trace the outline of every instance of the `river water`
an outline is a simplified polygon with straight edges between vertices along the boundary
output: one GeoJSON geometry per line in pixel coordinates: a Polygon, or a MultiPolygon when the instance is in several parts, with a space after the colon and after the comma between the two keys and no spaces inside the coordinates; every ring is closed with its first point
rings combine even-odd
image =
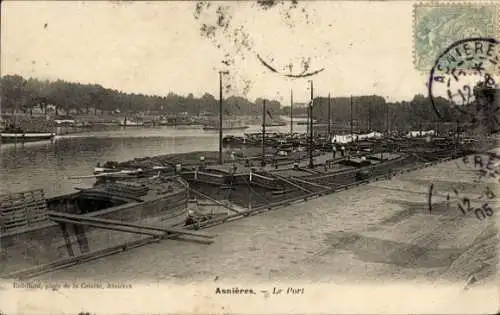
{"type": "MultiPolygon", "coordinates": [[[[459,225],[447,222],[455,219],[455,211],[449,209],[442,213],[428,214],[426,194],[430,183],[442,182],[444,188],[461,181],[472,181],[472,173],[458,170],[453,160],[430,168],[400,175],[392,180],[373,183],[275,211],[211,228],[212,233],[220,235],[215,243],[207,247],[183,242],[164,242],[45,275],[48,279],[77,278],[148,279],[190,281],[208,280],[217,277],[224,279],[288,279],[292,273],[301,279],[362,281],[372,277],[384,276],[390,279],[435,279],[449,267],[454,258],[472,244],[486,222],[468,218],[459,225]],[[431,246],[421,240],[431,240],[436,243],[431,246]]],[[[218,150],[218,132],[168,127],[156,128],[133,128],[68,135],[46,142],[0,146],[0,193],[13,192],[43,188],[48,196],[72,192],[74,188],[92,184],[93,179],[69,180],[68,176],[89,175],[96,163],[111,160],[123,161],[138,157],[203,150],[218,150]]],[[[269,128],[269,131],[289,131],[289,126],[269,128]]],[[[259,126],[252,126],[244,132],[259,132],[259,126]]],[[[240,130],[231,134],[243,134],[240,130]]],[[[306,126],[297,126],[297,131],[306,126]]]]}
{"type": "MultiPolygon", "coordinates": [[[[43,188],[47,197],[73,192],[75,187],[84,187],[93,184],[94,179],[68,179],[72,176],[90,175],[97,162],[114,161],[124,161],[139,157],[207,150],[218,151],[218,132],[198,129],[178,129],[174,127],[140,128],[131,127],[109,131],[89,132],[70,135],[60,136],[52,141],[45,141],[21,144],[0,144],[0,194],[18,192],[34,189],[43,188]]],[[[260,127],[252,124],[249,129],[242,131],[224,131],[224,135],[241,135],[245,132],[260,132],[260,127]]],[[[265,128],[270,132],[280,131],[289,132],[289,126],[265,128]]],[[[301,132],[306,126],[300,125],[294,127],[294,131],[301,132]]]]}

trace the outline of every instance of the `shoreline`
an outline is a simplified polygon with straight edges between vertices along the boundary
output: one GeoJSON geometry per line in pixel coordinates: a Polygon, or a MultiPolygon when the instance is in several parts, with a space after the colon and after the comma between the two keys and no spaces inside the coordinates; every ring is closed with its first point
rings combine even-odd
{"type": "MultiPolygon", "coordinates": [[[[329,192],[322,191],[322,192],[317,191],[312,195],[302,195],[292,201],[288,200],[284,200],[273,203],[268,203],[261,206],[256,205],[258,208],[252,208],[252,212],[244,209],[242,213],[228,217],[219,222],[218,220],[205,222],[202,222],[201,226],[204,227],[205,225],[209,226],[216,225],[226,222],[233,218],[236,219],[240,217],[244,217],[248,214],[253,216],[262,212],[267,212],[272,209],[277,209],[288,208],[289,205],[302,200],[306,201],[311,200],[321,200],[324,195],[329,195],[340,190],[344,190],[344,188],[332,187],[329,192]]],[[[177,161],[181,161],[185,163],[190,161],[194,163],[199,161],[199,155],[205,155],[205,161],[211,161],[215,162],[218,155],[218,151],[195,151],[197,152],[192,152],[173,154],[169,154],[162,156],[155,156],[154,159],[167,159],[168,164],[177,161]]],[[[427,169],[437,165],[441,165],[450,160],[449,158],[444,160],[440,159],[430,163],[417,163],[413,166],[409,167],[410,173],[418,172],[421,169],[427,169]]],[[[363,184],[369,184],[376,181],[376,178],[371,178],[362,182],[356,182],[345,185],[345,189],[352,188],[356,191],[356,186],[363,184]]],[[[408,172],[408,167],[404,168],[406,169],[396,170],[397,176],[408,172]]],[[[388,175],[382,175],[380,179],[388,179],[396,175],[392,172],[388,175]]],[[[137,161],[152,159],[148,157],[137,159],[134,160],[137,161]]],[[[341,234],[341,239],[347,237],[348,239],[353,238],[347,234],[343,236],[341,234]]],[[[374,198],[378,198],[378,194],[376,194],[374,198]]],[[[358,236],[352,236],[356,239],[358,236]]],[[[381,181],[384,182],[391,182],[389,181],[381,181]]]]}
{"type": "MultiPolygon", "coordinates": [[[[148,264],[145,260],[169,261],[168,265],[159,265],[151,271],[142,270],[142,280],[155,273],[157,268],[166,268],[164,276],[159,280],[179,283],[207,280],[217,276],[223,281],[236,280],[230,275],[237,266],[245,279],[260,279],[268,274],[271,280],[285,280],[291,272],[298,277],[312,281],[368,281],[387,277],[391,279],[419,279],[429,281],[450,281],[456,284],[464,282],[463,277],[475,272],[477,268],[463,257],[467,252],[481,247],[481,235],[486,233],[481,222],[473,218],[461,218],[454,216],[457,211],[443,205],[441,197],[433,215],[416,208],[407,215],[401,215],[407,204],[425,203],[424,197],[419,195],[408,195],[405,191],[396,193],[383,187],[414,187],[413,179],[424,178],[427,183],[441,178],[443,172],[459,175],[455,170],[457,159],[397,175],[393,179],[375,182],[344,191],[308,200],[310,211],[303,213],[304,203],[285,205],[248,218],[206,228],[207,232],[220,234],[207,255],[196,255],[200,245],[175,243],[168,241],[142,247],[134,251],[120,253],[102,260],[74,266],[64,270],[56,271],[34,278],[45,280],[56,280],[72,278],[84,279],[89,269],[97,273],[97,277],[108,280],[123,278],[127,274],[148,264]],[[275,267],[271,267],[266,259],[256,259],[246,262],[247,256],[260,257],[260,253],[275,253],[266,257],[274,262],[275,267]],[[203,263],[198,269],[211,271],[192,274],[190,271],[195,263],[203,263]],[[467,270],[459,275],[454,273],[461,259],[467,270]],[[227,268],[217,268],[218,262],[229,259],[227,268]],[[281,242],[282,235],[295,235],[289,242],[281,242]],[[388,198],[401,198],[401,204],[387,202],[388,198]],[[191,263],[185,265],[175,263],[180,259],[191,263]],[[137,264],[126,261],[140,259],[144,262],[137,264]],[[447,251],[454,244],[459,247],[454,251],[447,251]],[[319,274],[313,275],[311,270],[324,270],[319,274]],[[114,265],[113,271],[106,269],[108,265],[114,265]],[[348,269],[340,272],[340,266],[348,269]],[[310,267],[301,268],[302,263],[310,267]],[[325,272],[331,273],[325,279],[325,272]],[[215,256],[221,251],[222,256],[215,256]],[[416,254],[423,250],[423,254],[416,254]]],[[[480,283],[488,282],[492,272],[484,274],[480,283]]],[[[418,184],[412,190],[425,192],[427,188],[418,184]]]]}

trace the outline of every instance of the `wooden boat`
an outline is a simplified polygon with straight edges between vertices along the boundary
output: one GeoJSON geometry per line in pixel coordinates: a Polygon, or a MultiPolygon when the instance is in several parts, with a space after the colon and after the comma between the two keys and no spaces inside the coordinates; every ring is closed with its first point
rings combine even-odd
{"type": "Polygon", "coordinates": [[[140,127],[144,126],[144,123],[145,122],[132,120],[125,118],[119,122],[120,127],[121,126],[125,126],[140,127]]]}
{"type": "MultiPolygon", "coordinates": [[[[223,126],[222,130],[245,130],[249,128],[249,126],[244,125],[242,126],[223,126]]],[[[213,126],[205,125],[203,126],[203,130],[219,130],[221,129],[217,126],[213,126]]]]}
{"type": "Polygon", "coordinates": [[[58,126],[74,126],[76,123],[77,122],[73,119],[69,117],[59,117],[53,121],[58,126]]]}
{"type": "MultiPolygon", "coordinates": [[[[306,120],[307,121],[298,121],[297,124],[300,125],[308,125],[310,122],[306,120]]],[[[316,120],[313,120],[313,125],[316,125],[320,123],[316,120]]]]}
{"type": "Polygon", "coordinates": [[[189,181],[199,182],[212,185],[219,186],[223,185],[227,183],[231,174],[225,171],[217,169],[207,168],[208,169],[198,170],[191,172],[184,173],[184,178],[189,181]]]}
{"type": "Polygon", "coordinates": [[[275,178],[271,177],[267,174],[256,170],[251,170],[249,174],[248,175],[248,182],[252,185],[253,185],[271,190],[277,190],[282,188],[280,184],[280,181],[275,178]]]}
{"type": "Polygon", "coordinates": [[[45,198],[43,190],[37,190],[0,196],[0,241],[7,256],[0,259],[23,261],[27,259],[21,244],[27,244],[33,251],[38,251],[41,256],[52,260],[103,249],[132,240],[137,240],[137,236],[153,235],[154,231],[138,228],[134,222],[155,218],[164,228],[182,225],[187,217],[188,184],[178,176],[155,176],[124,181],[110,180],[96,183],[92,188],[80,189],[74,193],[49,198],[45,198]]]}
{"type": "Polygon", "coordinates": [[[35,141],[48,140],[52,139],[56,134],[49,132],[26,132],[22,129],[18,127],[10,126],[5,128],[3,132],[0,132],[0,142],[3,143],[29,142],[35,141]]]}
{"type": "Polygon", "coordinates": [[[1,134],[0,132],[0,142],[5,143],[29,142],[37,141],[48,140],[52,139],[55,135],[54,133],[33,133],[29,132],[17,133],[2,132],[1,134]]]}
{"type": "Polygon", "coordinates": [[[284,122],[272,122],[270,123],[266,123],[265,126],[268,127],[286,126],[286,123],[284,122]]]}

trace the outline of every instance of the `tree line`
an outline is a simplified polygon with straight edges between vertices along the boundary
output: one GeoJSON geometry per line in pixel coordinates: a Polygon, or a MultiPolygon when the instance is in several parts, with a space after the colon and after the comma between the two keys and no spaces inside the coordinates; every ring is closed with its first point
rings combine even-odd
{"type": "Polygon", "coordinates": [[[382,96],[358,96],[328,99],[324,97],[315,98],[313,104],[313,118],[323,122],[328,122],[328,106],[330,102],[330,116],[332,121],[339,122],[349,125],[352,116],[353,124],[358,129],[366,130],[373,129],[381,131],[394,130],[405,130],[411,128],[427,128],[432,129],[439,125],[459,125],[485,129],[492,133],[498,130],[498,121],[493,118],[499,114],[493,113],[498,106],[498,99],[493,99],[488,106],[483,106],[483,111],[478,111],[478,103],[477,99],[458,110],[454,103],[442,97],[435,97],[432,102],[430,98],[418,93],[411,101],[387,102],[382,96]],[[435,108],[440,113],[438,117],[435,108]]]}
{"type": "MultiPolygon", "coordinates": [[[[98,84],[85,84],[68,82],[61,80],[51,81],[32,78],[26,79],[18,75],[8,75],[0,77],[2,112],[18,110],[29,114],[36,106],[45,112],[50,104],[57,111],[62,109],[66,112],[73,111],[80,114],[90,114],[104,111],[111,112],[117,110],[121,113],[134,113],[143,112],[164,115],[174,115],[185,112],[194,115],[205,113],[217,115],[219,111],[219,100],[207,92],[197,99],[192,93],[185,97],[171,92],[166,96],[162,96],[128,93],[103,87],[98,84]]],[[[331,119],[340,124],[348,125],[351,118],[351,102],[353,123],[357,129],[365,129],[388,130],[413,128],[432,123],[446,121],[452,123],[459,121],[465,121],[470,118],[453,109],[453,103],[443,98],[435,98],[434,102],[442,116],[439,120],[428,96],[416,95],[411,101],[387,102],[382,96],[372,95],[370,96],[336,97],[330,99],[331,119]]],[[[223,100],[223,115],[242,115],[261,116],[264,98],[258,98],[253,102],[241,96],[231,96],[223,100]]],[[[325,97],[314,98],[313,117],[322,122],[328,122],[328,107],[329,99],[325,97]]],[[[283,106],[277,100],[266,100],[267,113],[273,120],[281,114],[290,115],[290,106],[283,106]]],[[[297,105],[293,107],[294,116],[307,116],[307,106],[297,105]]]]}
{"type": "MultiPolygon", "coordinates": [[[[46,113],[48,106],[54,106],[56,113],[62,109],[66,112],[75,111],[80,114],[87,114],[99,111],[130,113],[146,112],[160,114],[176,114],[185,112],[197,115],[204,112],[218,115],[219,109],[219,100],[209,93],[205,93],[199,98],[194,97],[191,93],[185,97],[171,92],[166,96],[162,96],[128,93],[104,87],[98,84],[86,84],[67,82],[62,80],[52,81],[30,78],[26,79],[18,75],[5,75],[0,78],[2,105],[2,112],[11,112],[15,110],[30,113],[36,106],[46,113]]],[[[231,96],[223,100],[224,115],[261,115],[263,99],[259,97],[253,102],[243,97],[231,96]]],[[[266,107],[268,112],[272,114],[281,114],[281,102],[274,100],[267,100],[266,107]]]]}

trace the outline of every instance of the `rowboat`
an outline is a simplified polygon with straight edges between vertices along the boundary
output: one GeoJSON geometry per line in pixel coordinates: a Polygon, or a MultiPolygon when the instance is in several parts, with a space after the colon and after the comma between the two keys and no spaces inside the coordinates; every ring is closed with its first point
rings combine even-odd
{"type": "Polygon", "coordinates": [[[268,127],[286,126],[286,123],[284,122],[272,122],[270,123],[266,123],[265,126],[268,127]]]}
{"type": "Polygon", "coordinates": [[[5,143],[29,142],[35,141],[48,140],[52,139],[55,135],[54,133],[46,132],[34,133],[36,132],[2,132],[0,135],[0,142],[5,143]]]}
{"type": "MultiPolygon", "coordinates": [[[[223,130],[245,130],[249,128],[250,127],[245,125],[243,126],[225,126],[221,129],[223,130]]],[[[220,130],[220,128],[217,126],[211,126],[205,125],[204,127],[203,125],[203,130],[220,130]]]]}
{"type": "Polygon", "coordinates": [[[126,119],[121,120],[119,123],[120,126],[130,126],[139,127],[144,126],[144,122],[140,121],[136,121],[125,118],[126,119]]]}

